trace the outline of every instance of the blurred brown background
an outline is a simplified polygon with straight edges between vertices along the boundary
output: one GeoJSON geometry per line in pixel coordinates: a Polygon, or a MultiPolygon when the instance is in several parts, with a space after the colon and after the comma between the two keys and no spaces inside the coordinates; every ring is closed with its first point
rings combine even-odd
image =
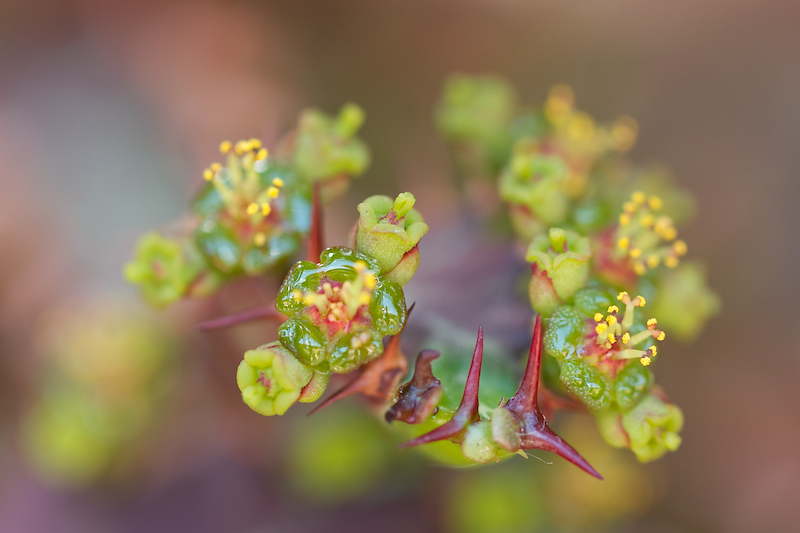
{"type": "MultiPolygon", "coordinates": [[[[448,156],[432,125],[432,110],[447,73],[499,73],[514,83],[525,103],[540,102],[554,83],[572,84],[581,107],[603,121],[625,113],[637,118],[641,133],[633,160],[665,162],[679,183],[696,194],[700,208],[692,226],[683,232],[693,255],[708,262],[711,286],[721,294],[724,309],[694,346],[672,345],[659,366],[659,379],[687,416],[682,449],[661,461],[666,493],[648,514],[618,528],[627,531],[794,531],[800,522],[800,368],[797,309],[800,248],[800,4],[786,0],[675,1],[429,0],[246,2],[199,1],[1,0],[0,15],[0,334],[3,435],[0,453],[0,531],[312,531],[436,531],[441,525],[423,496],[436,488],[419,489],[420,495],[318,510],[281,496],[283,487],[225,455],[214,442],[195,443],[208,451],[176,477],[129,496],[54,490],[40,483],[19,461],[12,426],[26,400],[17,378],[30,372],[30,336],[38,314],[59,299],[106,291],[126,291],[119,272],[140,232],[168,222],[181,212],[221,139],[260,136],[268,142],[291,125],[298,110],[311,104],[333,113],[345,101],[357,101],[368,112],[363,137],[373,149],[373,167],[331,211],[330,241],[341,244],[358,200],[368,194],[414,190],[434,234],[446,234],[457,200],[448,156]]],[[[206,421],[209,436],[226,429],[206,421]]],[[[247,417],[247,422],[268,426],[272,421],[247,417]]]]}

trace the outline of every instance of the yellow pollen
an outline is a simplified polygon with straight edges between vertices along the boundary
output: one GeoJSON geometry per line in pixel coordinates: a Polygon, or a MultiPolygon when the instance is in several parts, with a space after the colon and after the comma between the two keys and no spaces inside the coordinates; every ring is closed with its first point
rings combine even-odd
{"type": "Polygon", "coordinates": [[[632,193],[631,200],[634,202],[638,204],[644,204],[646,200],[646,194],[640,191],[639,191],[632,193]]]}
{"type": "Polygon", "coordinates": [[[219,163],[215,162],[210,165],[210,170],[215,173],[222,168],[222,165],[219,163]]]}
{"type": "Polygon", "coordinates": [[[272,208],[271,207],[268,203],[263,203],[261,206],[262,211],[262,215],[266,217],[267,215],[268,217],[271,212],[272,208]]]}
{"type": "Polygon", "coordinates": [[[655,327],[657,324],[657,319],[655,318],[651,318],[647,320],[646,325],[649,327],[647,328],[655,327]]]}
{"type": "Polygon", "coordinates": [[[630,337],[630,333],[627,333],[626,331],[626,333],[622,335],[622,342],[623,344],[627,344],[629,342],[631,335],[630,337]]]}
{"type": "Polygon", "coordinates": [[[623,210],[627,213],[631,214],[635,212],[637,205],[633,202],[625,202],[623,205],[623,210]]]}
{"type": "Polygon", "coordinates": [[[657,354],[657,347],[654,345],[647,349],[651,356],[655,357],[657,354]]]}
{"type": "Polygon", "coordinates": [[[607,312],[610,313],[617,313],[619,312],[619,308],[617,306],[613,305],[611,306],[609,306],[607,312]]]}
{"type": "Polygon", "coordinates": [[[368,292],[361,292],[359,295],[359,301],[360,305],[368,305],[370,302],[371,298],[371,294],[368,292]]]}
{"type": "Polygon", "coordinates": [[[268,150],[265,148],[260,148],[257,153],[256,159],[261,160],[267,159],[268,155],[268,150]]]}
{"type": "Polygon", "coordinates": [[[662,332],[655,338],[659,341],[663,341],[665,337],[665,333],[664,331],[660,331],[662,332]]]}
{"type": "Polygon", "coordinates": [[[643,296],[639,295],[634,300],[633,304],[634,306],[643,307],[645,306],[646,302],[645,298],[643,296]]]}
{"type": "Polygon", "coordinates": [[[616,342],[616,339],[613,333],[609,333],[608,338],[608,343],[609,341],[612,345],[613,344],[616,342]]]}
{"type": "Polygon", "coordinates": [[[242,155],[246,152],[250,150],[250,143],[247,141],[242,140],[237,142],[234,148],[235,151],[237,155],[242,155]]]}
{"type": "Polygon", "coordinates": [[[629,253],[630,257],[634,258],[635,259],[641,256],[642,252],[642,250],[638,248],[632,248],[629,253]]]}
{"type": "Polygon", "coordinates": [[[619,223],[621,226],[625,226],[629,225],[630,221],[630,215],[626,213],[624,213],[619,216],[619,223]]]}
{"type": "Polygon", "coordinates": [[[277,177],[272,180],[272,185],[279,188],[284,186],[285,183],[284,182],[281,178],[277,178],[277,177]]]}
{"type": "Polygon", "coordinates": [[[610,327],[617,323],[617,319],[616,316],[612,315],[610,315],[606,317],[606,321],[610,327]]]}
{"type": "Polygon", "coordinates": [[[367,269],[367,264],[362,261],[358,261],[354,263],[354,268],[355,268],[357,272],[362,272],[367,269]]]}
{"type": "Polygon", "coordinates": [[[249,139],[249,143],[251,147],[251,149],[256,150],[261,148],[262,144],[261,140],[254,138],[249,139]]]}
{"type": "Polygon", "coordinates": [[[649,214],[644,216],[643,216],[641,220],[641,225],[646,228],[648,228],[654,225],[655,223],[655,218],[653,215],[649,214]]]}
{"type": "Polygon", "coordinates": [[[377,281],[375,275],[370,273],[371,274],[367,274],[364,278],[364,285],[369,289],[374,289],[376,285],[377,281]]]}
{"type": "Polygon", "coordinates": [[[658,266],[660,260],[658,256],[656,255],[650,255],[647,260],[647,266],[650,268],[654,268],[658,266]]]}
{"type": "Polygon", "coordinates": [[[627,249],[629,245],[630,241],[628,237],[623,237],[619,239],[618,243],[618,247],[621,249],[627,249]]]}
{"type": "Polygon", "coordinates": [[[679,263],[679,259],[673,256],[669,256],[664,259],[664,261],[665,265],[669,268],[673,268],[677,267],[679,263]]]}
{"type": "Polygon", "coordinates": [[[228,154],[230,151],[232,147],[232,143],[229,141],[224,141],[220,143],[219,149],[222,154],[228,154]]]}
{"type": "Polygon", "coordinates": [[[677,230],[673,227],[667,227],[662,229],[661,234],[661,235],[666,241],[670,241],[674,240],[677,236],[677,230]]]}
{"type": "Polygon", "coordinates": [[[618,300],[624,302],[624,299],[629,296],[627,292],[625,291],[623,291],[619,293],[617,297],[618,300]]]}
{"type": "Polygon", "coordinates": [[[597,322],[602,322],[604,317],[603,314],[598,312],[594,316],[594,320],[597,322]]]}
{"type": "Polygon", "coordinates": [[[266,236],[264,233],[260,232],[254,236],[254,241],[255,245],[260,247],[264,245],[266,241],[266,236]]]}
{"type": "Polygon", "coordinates": [[[250,203],[247,207],[246,211],[248,215],[255,215],[259,210],[260,206],[256,203],[250,203]]]}
{"type": "Polygon", "coordinates": [[[297,301],[301,301],[303,299],[303,295],[301,291],[297,290],[296,290],[292,292],[292,298],[297,301]]]}
{"type": "Polygon", "coordinates": [[[686,243],[682,240],[678,240],[673,243],[673,248],[674,252],[680,256],[681,256],[686,254],[688,250],[686,243]]]}
{"type": "Polygon", "coordinates": [[[660,210],[663,206],[663,201],[657,196],[651,196],[648,201],[648,203],[651,209],[656,210],[660,210]]]}
{"type": "Polygon", "coordinates": [[[269,187],[267,191],[267,195],[272,198],[276,198],[279,196],[280,190],[276,187],[272,186],[270,187],[269,187]]]}
{"type": "Polygon", "coordinates": [[[601,323],[596,326],[595,330],[598,335],[602,334],[608,327],[608,325],[604,323],[601,323]]]}
{"type": "Polygon", "coordinates": [[[646,356],[644,356],[640,358],[640,362],[642,366],[649,366],[649,365],[651,361],[650,357],[646,356]]]}
{"type": "Polygon", "coordinates": [[[307,306],[313,305],[316,301],[316,294],[314,293],[310,293],[303,296],[303,301],[307,306]]]}
{"type": "Polygon", "coordinates": [[[206,169],[203,173],[203,178],[207,181],[211,181],[213,178],[213,173],[210,169],[206,169]]]}
{"type": "Polygon", "coordinates": [[[638,262],[634,264],[634,270],[637,275],[643,275],[645,274],[647,269],[645,265],[642,263],[638,263],[638,262]]]}

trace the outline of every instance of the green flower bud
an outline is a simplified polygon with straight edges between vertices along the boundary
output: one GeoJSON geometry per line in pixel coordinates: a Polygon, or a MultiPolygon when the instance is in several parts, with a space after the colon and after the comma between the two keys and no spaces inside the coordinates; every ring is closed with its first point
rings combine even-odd
{"type": "Polygon", "coordinates": [[[593,410],[602,410],[607,408],[611,401],[611,386],[602,374],[592,366],[577,358],[569,358],[561,363],[561,373],[560,378],[565,387],[588,407],[593,410]]]}
{"type": "MultiPolygon", "coordinates": [[[[311,109],[305,111],[301,114],[294,142],[293,163],[300,177],[308,183],[333,180],[344,177],[349,178],[360,176],[369,167],[370,155],[367,146],[355,136],[364,121],[364,112],[359,106],[351,103],[344,105],[337,118],[333,118],[319,111],[311,109]]],[[[335,187],[337,194],[344,191],[339,187],[335,187]]],[[[332,195],[325,194],[327,200],[332,195]]],[[[344,183],[345,188],[347,183],[345,178],[344,183]]]]}
{"type": "Polygon", "coordinates": [[[377,263],[368,257],[346,248],[329,248],[322,253],[319,265],[304,260],[296,264],[288,274],[279,292],[276,302],[276,309],[290,318],[279,328],[279,338],[282,345],[301,361],[321,373],[346,373],[380,356],[383,352],[382,340],[384,336],[397,334],[405,325],[406,309],[402,288],[395,282],[381,277],[377,263]]]}
{"type": "Polygon", "coordinates": [[[720,306],[720,299],[705,283],[705,269],[697,262],[685,262],[673,270],[664,271],[657,281],[658,295],[656,299],[654,312],[663,326],[669,329],[670,333],[683,340],[690,341],[694,339],[703,328],[707,320],[719,312],[720,306]]]}
{"type": "Polygon", "coordinates": [[[144,296],[150,304],[156,307],[164,307],[186,296],[190,289],[190,284],[199,276],[206,266],[202,258],[189,242],[170,239],[157,232],[150,232],[140,238],[137,247],[135,259],[124,266],[124,275],[126,280],[140,286],[144,296]]]}
{"type": "MultiPolygon", "coordinates": [[[[312,380],[315,371],[303,364],[276,341],[253,350],[247,351],[237,370],[237,383],[245,403],[256,412],[265,416],[282,415],[296,402],[300,400],[303,390],[312,380]]],[[[324,386],[317,396],[321,395],[324,386]]]]}
{"type": "Polygon", "coordinates": [[[574,232],[552,227],[548,236],[541,235],[535,238],[528,248],[526,260],[536,265],[529,287],[529,294],[533,307],[545,316],[549,316],[557,305],[570,300],[578,289],[582,288],[588,280],[591,251],[589,239],[574,232]],[[546,287],[546,281],[537,278],[545,277],[552,284],[552,291],[541,290],[546,287]],[[553,291],[558,300],[556,304],[553,291]]]}
{"type": "Polygon", "coordinates": [[[388,196],[373,196],[358,205],[360,216],[355,235],[354,247],[357,251],[374,259],[385,278],[404,285],[411,279],[419,264],[419,252],[417,246],[423,235],[427,232],[428,228],[419,212],[412,208],[416,198],[410,193],[402,193],[393,201],[388,196]]]}
{"type": "Polygon", "coordinates": [[[676,406],[665,401],[655,394],[650,394],[629,412],[623,414],[612,411],[597,416],[598,426],[605,440],[612,446],[630,448],[640,462],[648,462],[659,458],[669,451],[676,451],[681,443],[680,433],[684,421],[682,411],[676,406]]]}

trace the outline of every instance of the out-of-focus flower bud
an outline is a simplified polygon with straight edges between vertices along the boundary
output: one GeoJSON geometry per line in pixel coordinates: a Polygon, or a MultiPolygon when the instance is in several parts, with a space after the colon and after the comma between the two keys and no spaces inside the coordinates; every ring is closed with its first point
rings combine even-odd
{"type": "Polygon", "coordinates": [[[532,277],[529,287],[529,295],[533,308],[547,318],[556,307],[570,300],[576,291],[584,287],[588,279],[591,250],[589,239],[574,232],[552,227],[548,236],[542,235],[535,238],[528,248],[526,259],[534,265],[532,277]]]}
{"type": "Polygon", "coordinates": [[[413,208],[415,199],[412,193],[401,193],[394,201],[388,196],[372,196],[357,206],[360,214],[355,234],[354,248],[359,252],[373,258],[378,265],[381,273],[387,279],[405,285],[411,278],[419,265],[419,256],[418,243],[428,228],[419,212],[413,208]]]}
{"type": "Polygon", "coordinates": [[[707,320],[719,312],[720,306],[720,299],[706,284],[704,267],[695,261],[680,264],[676,269],[662,272],[657,282],[657,297],[654,304],[654,313],[665,326],[680,339],[690,341],[694,339],[704,327],[707,320]]]}

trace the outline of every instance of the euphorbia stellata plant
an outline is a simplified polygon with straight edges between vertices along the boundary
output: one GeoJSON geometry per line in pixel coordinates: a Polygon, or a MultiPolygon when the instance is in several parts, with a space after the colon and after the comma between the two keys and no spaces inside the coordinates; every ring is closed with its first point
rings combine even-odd
{"type": "Polygon", "coordinates": [[[594,416],[605,440],[613,446],[631,449],[640,461],[650,461],[680,446],[681,410],[669,402],[650,369],[660,356],[657,345],[668,334],[658,326],[658,311],[686,337],[694,336],[719,306],[715,295],[706,287],[700,267],[679,265],[687,251],[664,200],[687,196],[663,179],[654,191],[622,154],[632,147],[638,127],[626,116],[605,127],[575,108],[572,90],[558,85],[540,109],[519,111],[513,89],[499,79],[461,76],[450,81],[437,113],[439,127],[455,149],[466,177],[494,178],[530,267],[526,296],[532,306],[533,336],[523,376],[501,363],[494,349],[484,352],[484,331],[480,329],[466,378],[458,372],[460,352],[445,343],[440,350],[422,349],[410,378],[400,339],[410,315],[404,291],[420,264],[420,242],[428,229],[411,193],[369,197],[360,204],[348,248],[322,246],[322,204],[343,192],[351,178],[365,171],[370,153],[355,134],[364,119],[363,110],[348,104],[335,120],[315,110],[303,113],[298,128],[278,143],[274,159],[257,139],[221,145],[228,163],[211,165],[204,174],[208,182],[194,203],[195,233],[171,240],[154,233],[142,239],[136,261],[126,267],[126,277],[141,285],[149,301],[162,306],[183,297],[207,295],[234,277],[285,269],[306,241],[307,255],[288,270],[272,306],[204,323],[205,330],[261,317],[279,321],[278,339],[245,353],[236,378],[245,403],[261,415],[282,415],[295,403],[320,399],[332,375],[353,372],[354,377],[311,412],[357,392],[395,428],[411,438],[402,447],[416,447],[447,463],[490,463],[532,450],[551,451],[601,480],[600,473],[549,427],[548,418],[562,407],[580,408],[594,416]],[[641,310],[646,304],[657,313],[645,316],[641,310]],[[545,363],[557,370],[542,377],[545,363]]]}

